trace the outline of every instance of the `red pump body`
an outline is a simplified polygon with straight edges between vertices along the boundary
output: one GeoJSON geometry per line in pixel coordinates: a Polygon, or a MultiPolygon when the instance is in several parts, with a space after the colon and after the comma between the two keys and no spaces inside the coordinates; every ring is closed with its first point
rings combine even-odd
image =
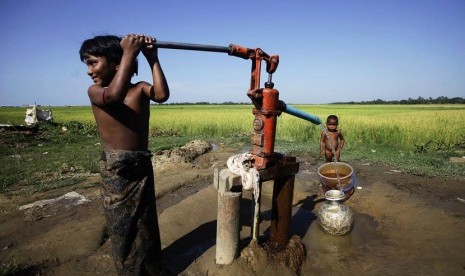
{"type": "Polygon", "coordinates": [[[279,91],[273,88],[273,83],[269,82],[265,83],[265,88],[260,88],[260,83],[261,65],[262,61],[266,61],[266,70],[270,77],[276,70],[279,63],[279,55],[270,56],[259,48],[255,49],[246,48],[235,45],[231,45],[231,51],[230,55],[238,56],[244,58],[248,58],[252,60],[250,88],[247,94],[254,105],[253,113],[255,117],[253,124],[254,132],[252,140],[252,153],[254,160],[254,167],[258,170],[264,169],[271,165],[275,159],[274,155],[274,151],[277,117],[281,114],[279,96],[279,91]]]}

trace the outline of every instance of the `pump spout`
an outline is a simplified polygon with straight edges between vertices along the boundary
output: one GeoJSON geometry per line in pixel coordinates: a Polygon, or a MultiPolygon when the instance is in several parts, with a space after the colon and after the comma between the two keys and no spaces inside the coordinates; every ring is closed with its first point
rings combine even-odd
{"type": "Polygon", "coordinates": [[[286,105],[285,103],[281,101],[281,110],[284,112],[297,117],[313,123],[313,124],[320,125],[322,122],[321,118],[315,115],[309,114],[302,111],[291,106],[286,105]]]}

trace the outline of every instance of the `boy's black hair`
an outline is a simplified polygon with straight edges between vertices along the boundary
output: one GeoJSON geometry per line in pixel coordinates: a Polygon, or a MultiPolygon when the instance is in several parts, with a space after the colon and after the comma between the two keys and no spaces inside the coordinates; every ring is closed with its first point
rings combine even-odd
{"type": "MultiPolygon", "coordinates": [[[[123,50],[120,44],[122,39],[120,37],[112,35],[106,35],[104,36],[95,36],[94,38],[88,39],[83,42],[79,51],[81,61],[84,62],[87,55],[102,56],[106,58],[108,62],[112,62],[118,65],[120,64],[123,53],[123,50]]],[[[133,67],[134,65],[134,72],[137,76],[138,70],[138,63],[136,58],[133,67]]]]}
{"type": "Polygon", "coordinates": [[[338,117],[335,115],[329,115],[327,118],[327,122],[326,120],[327,124],[330,120],[335,120],[336,124],[338,124],[338,117]]]}

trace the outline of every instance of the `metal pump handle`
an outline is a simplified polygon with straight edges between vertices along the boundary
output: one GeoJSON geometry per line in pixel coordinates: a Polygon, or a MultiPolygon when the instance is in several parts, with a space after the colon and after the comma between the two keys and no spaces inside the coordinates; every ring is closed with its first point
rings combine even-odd
{"type": "Polygon", "coordinates": [[[217,46],[211,45],[197,44],[185,43],[173,42],[161,41],[157,41],[153,43],[153,45],[158,48],[174,49],[189,50],[206,51],[213,52],[217,52],[230,53],[231,51],[231,46],[226,47],[224,46],[217,46]]]}

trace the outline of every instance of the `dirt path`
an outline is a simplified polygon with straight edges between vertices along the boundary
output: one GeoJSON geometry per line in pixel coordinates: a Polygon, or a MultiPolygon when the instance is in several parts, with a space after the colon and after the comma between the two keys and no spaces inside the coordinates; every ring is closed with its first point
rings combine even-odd
{"type": "MultiPolygon", "coordinates": [[[[346,204],[355,212],[354,230],[346,237],[334,237],[322,232],[315,219],[315,214],[322,202],[323,197],[316,172],[321,163],[308,156],[298,156],[300,163],[300,171],[296,178],[292,226],[293,233],[300,236],[306,248],[306,258],[300,272],[304,275],[465,275],[465,203],[459,200],[465,198],[465,179],[424,178],[393,170],[388,167],[374,164],[353,163],[359,188],[346,204]]],[[[85,183],[25,198],[0,198],[0,259],[2,264],[17,264],[24,268],[22,275],[115,275],[109,251],[98,191],[94,184],[100,179],[96,175],[90,177],[85,183]],[[90,200],[82,205],[64,205],[59,208],[45,208],[32,210],[18,210],[19,206],[39,200],[59,197],[73,190],[90,200]]],[[[158,213],[168,275],[293,275],[288,270],[264,263],[248,263],[240,259],[231,265],[219,267],[215,265],[216,216],[217,192],[211,185],[214,166],[224,166],[226,159],[236,153],[227,149],[219,149],[173,166],[158,167],[156,178],[158,213]]],[[[250,236],[251,197],[249,192],[243,192],[241,238],[245,244],[250,236]]],[[[265,182],[263,191],[261,233],[266,235],[270,222],[270,211],[269,197],[272,185],[265,182]]]]}

